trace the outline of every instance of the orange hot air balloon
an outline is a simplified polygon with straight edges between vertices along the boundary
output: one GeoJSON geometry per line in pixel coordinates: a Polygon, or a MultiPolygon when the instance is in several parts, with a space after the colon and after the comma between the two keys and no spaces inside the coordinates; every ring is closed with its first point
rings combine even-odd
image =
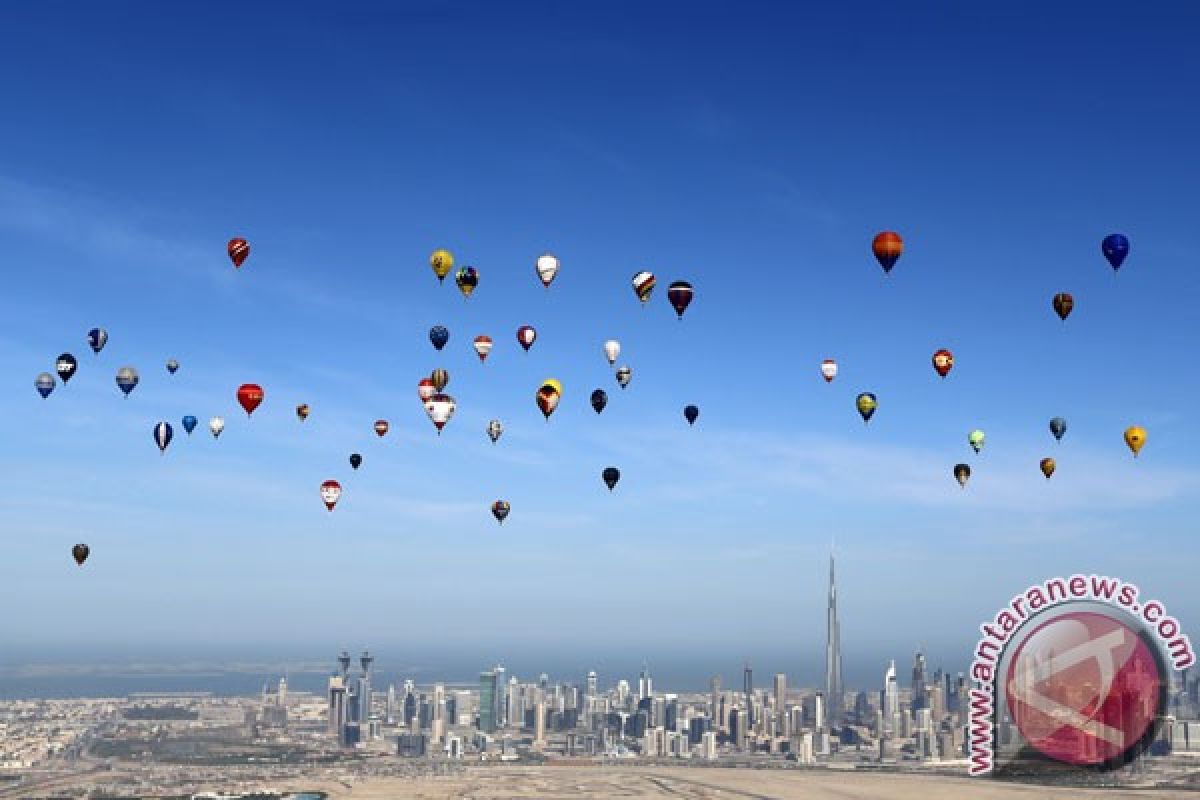
{"type": "Polygon", "coordinates": [[[249,255],[250,249],[248,242],[244,238],[236,237],[228,241],[227,250],[228,254],[235,267],[239,269],[249,255]]]}
{"type": "Polygon", "coordinates": [[[243,384],[237,391],[237,399],[239,403],[246,412],[249,417],[264,399],[264,392],[260,385],[254,384],[243,384]]]}
{"type": "Polygon", "coordinates": [[[903,251],[903,240],[896,232],[886,231],[878,234],[873,240],[872,249],[875,256],[886,274],[890,272],[903,251]]]}
{"type": "Polygon", "coordinates": [[[954,364],[954,357],[950,350],[940,349],[933,354],[932,359],[933,368],[943,379],[949,373],[954,364]]]}
{"type": "Polygon", "coordinates": [[[1056,470],[1056,461],[1052,458],[1043,458],[1040,462],[1040,469],[1048,481],[1056,470]]]}
{"type": "Polygon", "coordinates": [[[374,430],[379,437],[383,437],[389,431],[389,423],[385,420],[381,419],[374,422],[374,430]]]}
{"type": "Polygon", "coordinates": [[[1124,433],[1124,439],[1127,445],[1133,453],[1135,459],[1145,443],[1147,437],[1147,433],[1145,429],[1139,426],[1130,426],[1124,433]]]}

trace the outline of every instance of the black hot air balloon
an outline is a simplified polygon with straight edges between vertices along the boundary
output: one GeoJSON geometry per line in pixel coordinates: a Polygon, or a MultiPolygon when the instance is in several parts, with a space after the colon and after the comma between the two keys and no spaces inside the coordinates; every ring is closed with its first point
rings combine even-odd
{"type": "Polygon", "coordinates": [[[675,281],[668,286],[667,296],[669,301],[676,312],[678,319],[681,320],[684,312],[690,303],[694,293],[692,285],[685,281],[675,281]]]}
{"type": "Polygon", "coordinates": [[[971,468],[966,464],[961,463],[954,466],[953,475],[960,485],[960,486],[965,488],[965,486],[971,474],[971,468]]]}
{"type": "Polygon", "coordinates": [[[511,509],[510,503],[502,500],[497,500],[492,505],[491,510],[493,515],[501,525],[509,514],[511,509]]]}
{"type": "Polygon", "coordinates": [[[63,353],[56,359],[56,372],[65,385],[75,373],[77,369],[77,360],[69,353],[63,353]]]}
{"type": "Polygon", "coordinates": [[[362,457],[359,453],[354,453],[349,456],[349,461],[353,469],[357,470],[362,462],[362,457]]]}
{"type": "Polygon", "coordinates": [[[87,559],[90,553],[90,549],[88,545],[80,543],[75,545],[72,549],[72,554],[74,559],[81,567],[87,559]]]}
{"type": "Polygon", "coordinates": [[[1052,307],[1061,320],[1065,321],[1072,311],[1074,306],[1073,296],[1069,293],[1061,292],[1053,296],[1052,307]]]}
{"type": "Polygon", "coordinates": [[[436,350],[441,351],[448,341],[449,337],[449,332],[447,328],[441,325],[434,325],[429,332],[429,339],[436,350]]]}
{"type": "Polygon", "coordinates": [[[607,393],[601,389],[597,389],[592,392],[590,399],[591,405],[596,413],[601,413],[607,405],[607,393]]]}
{"type": "Polygon", "coordinates": [[[620,471],[616,468],[611,466],[604,469],[602,473],[602,479],[609,489],[611,491],[620,479],[620,471]]]}
{"type": "Polygon", "coordinates": [[[684,410],[684,415],[690,426],[695,424],[694,423],[698,417],[699,411],[698,407],[694,405],[687,405],[684,410]]]}

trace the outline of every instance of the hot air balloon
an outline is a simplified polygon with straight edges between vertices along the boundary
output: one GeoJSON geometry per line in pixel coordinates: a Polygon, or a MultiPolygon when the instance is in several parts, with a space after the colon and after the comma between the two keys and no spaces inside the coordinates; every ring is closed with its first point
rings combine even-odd
{"type": "Polygon", "coordinates": [[[537,391],[535,397],[538,406],[547,421],[558,405],[561,398],[562,389],[561,385],[557,380],[549,379],[542,384],[537,391]]]}
{"type": "Polygon", "coordinates": [[[63,353],[56,359],[56,371],[65,386],[77,369],[77,360],[69,353],[63,353]]]}
{"type": "Polygon", "coordinates": [[[441,325],[434,325],[429,332],[429,339],[436,350],[441,351],[449,339],[449,332],[447,328],[441,325]]]}
{"type": "Polygon", "coordinates": [[[1073,296],[1069,293],[1061,292],[1054,295],[1052,302],[1052,307],[1061,320],[1065,321],[1072,311],[1074,304],[1073,296]]]}
{"type": "Polygon", "coordinates": [[[981,451],[984,445],[985,437],[984,431],[976,429],[971,432],[968,437],[968,443],[977,454],[981,451]]]}
{"type": "Polygon", "coordinates": [[[1060,442],[1067,429],[1067,424],[1066,420],[1060,417],[1055,417],[1049,421],[1049,428],[1053,436],[1060,442]]]}
{"type": "Polygon", "coordinates": [[[1056,461],[1052,458],[1043,458],[1039,464],[1041,471],[1048,481],[1056,470],[1056,461]]]}
{"type": "Polygon", "coordinates": [[[539,278],[547,289],[554,279],[559,269],[560,265],[559,259],[549,252],[547,252],[537,258],[535,268],[539,278]]]}
{"type": "Polygon", "coordinates": [[[380,419],[375,421],[374,426],[374,430],[378,437],[383,437],[389,431],[389,424],[386,420],[380,419]]]}
{"type": "Polygon", "coordinates": [[[43,399],[47,398],[51,394],[55,388],[57,383],[54,377],[50,373],[44,372],[38,375],[35,380],[35,387],[43,399]]]}
{"type": "Polygon", "coordinates": [[[607,340],[603,346],[603,350],[608,363],[612,366],[618,358],[621,348],[620,343],[616,340],[607,340]]]}
{"type": "Polygon", "coordinates": [[[243,384],[237,391],[237,399],[239,403],[246,412],[249,417],[264,399],[264,391],[258,384],[243,384]]]}
{"type": "Polygon", "coordinates": [[[449,373],[445,369],[437,368],[432,371],[430,378],[437,392],[442,392],[449,380],[449,373]]]}
{"type": "Polygon", "coordinates": [[[452,417],[456,408],[456,404],[454,398],[446,394],[438,393],[432,396],[426,404],[426,410],[431,420],[437,429],[439,435],[445,425],[452,417]]]}
{"type": "Polygon", "coordinates": [[[458,287],[464,298],[468,298],[478,285],[478,272],[473,266],[464,266],[456,272],[455,280],[458,287]]]}
{"type": "Polygon", "coordinates": [[[877,401],[875,395],[871,393],[860,393],[856,399],[856,406],[864,421],[864,424],[868,423],[877,408],[877,401]]]}
{"type": "Polygon", "coordinates": [[[175,374],[179,367],[179,362],[174,359],[169,359],[166,363],[166,368],[171,375],[175,374]]]}
{"type": "Polygon", "coordinates": [[[1130,250],[1130,242],[1126,236],[1118,233],[1107,235],[1102,242],[1102,252],[1115,272],[1121,267],[1130,250]]]}
{"type": "Polygon", "coordinates": [[[953,472],[955,479],[959,482],[960,486],[965,488],[965,486],[971,474],[971,468],[966,464],[959,463],[955,466],[953,472]]]}
{"type": "Polygon", "coordinates": [[[218,438],[224,429],[225,425],[223,418],[215,416],[210,419],[209,428],[214,438],[218,438]]]}
{"type": "Polygon", "coordinates": [[[108,334],[104,329],[98,328],[93,328],[88,333],[87,337],[89,345],[97,355],[103,349],[108,339],[108,334]]]}
{"type": "Polygon", "coordinates": [[[439,283],[443,282],[445,277],[453,267],[454,259],[450,251],[443,249],[438,249],[431,254],[430,261],[430,265],[438,279],[439,283]]]}
{"type": "Polygon", "coordinates": [[[90,553],[90,549],[88,545],[80,543],[73,546],[72,551],[72,555],[78,566],[82,566],[87,559],[90,553]]]}
{"type": "Polygon", "coordinates": [[[1125,430],[1124,435],[1125,442],[1136,458],[1145,443],[1147,437],[1147,433],[1145,429],[1139,426],[1131,426],[1125,430]]]}
{"type": "Polygon", "coordinates": [[[310,408],[308,404],[299,404],[296,408],[296,414],[299,420],[303,421],[307,419],[310,412],[310,408]]]}
{"type": "Polygon", "coordinates": [[[623,390],[631,382],[632,370],[628,366],[623,366],[617,370],[615,375],[618,383],[623,390]]]}
{"type": "Polygon", "coordinates": [[[681,320],[684,312],[692,300],[694,292],[691,284],[685,281],[675,281],[668,286],[667,296],[669,301],[677,314],[677,318],[681,320]]]}
{"type": "Polygon", "coordinates": [[[836,376],[838,371],[838,366],[835,360],[831,359],[826,359],[822,361],[821,368],[821,374],[827,383],[832,382],[836,376]]]}
{"type": "Polygon", "coordinates": [[[127,398],[139,381],[138,373],[133,367],[121,367],[116,374],[116,383],[127,398]]]}
{"type": "Polygon", "coordinates": [[[686,420],[688,421],[689,425],[694,425],[694,423],[698,417],[699,413],[698,407],[694,405],[687,405],[683,412],[686,420]]]}
{"type": "Polygon", "coordinates": [[[493,341],[491,337],[486,335],[481,335],[474,338],[474,348],[481,362],[485,361],[493,346],[493,341]]]}
{"type": "Polygon", "coordinates": [[[527,353],[537,337],[536,330],[532,326],[524,325],[517,330],[516,335],[518,341],[527,353]]]}
{"type": "Polygon", "coordinates": [[[611,492],[620,478],[620,472],[617,468],[609,466],[602,471],[602,479],[607,486],[611,492]]]}
{"type": "Polygon", "coordinates": [[[342,488],[339,482],[335,480],[327,480],[320,485],[320,492],[321,498],[329,511],[332,511],[339,500],[342,493],[342,488]]]}
{"type": "Polygon", "coordinates": [[[497,419],[492,419],[488,424],[486,432],[494,445],[503,433],[503,424],[497,419]]]}
{"type": "Polygon", "coordinates": [[[170,424],[166,422],[160,422],[153,428],[153,436],[155,441],[161,452],[165,453],[166,449],[173,437],[173,430],[170,424]]]}
{"type": "Polygon", "coordinates": [[[632,285],[636,295],[644,306],[648,301],[656,284],[655,276],[650,271],[642,271],[635,274],[632,279],[632,285]]]}
{"type": "Polygon", "coordinates": [[[354,470],[357,470],[360,466],[362,462],[362,456],[357,453],[352,453],[349,458],[349,462],[354,470]]]}
{"type": "Polygon", "coordinates": [[[198,424],[198,420],[195,416],[187,415],[182,418],[182,426],[187,434],[190,436],[198,424]]]}
{"type": "Polygon", "coordinates": [[[940,349],[933,354],[932,360],[934,370],[944,379],[953,367],[954,363],[954,357],[950,350],[940,349]]]}
{"type": "Polygon", "coordinates": [[[590,400],[592,406],[596,413],[602,412],[607,403],[607,394],[601,389],[597,389],[592,392],[590,400]]]}
{"type": "Polygon", "coordinates": [[[509,513],[511,509],[511,507],[507,501],[497,500],[492,505],[491,510],[493,515],[501,525],[509,513]]]}
{"type": "Polygon", "coordinates": [[[903,252],[903,240],[896,232],[886,231],[876,235],[873,241],[872,248],[874,255],[887,275],[903,252]]]}
{"type": "Polygon", "coordinates": [[[418,395],[422,403],[426,403],[438,392],[430,378],[424,378],[418,382],[418,395]]]}
{"type": "Polygon", "coordinates": [[[228,254],[235,267],[239,269],[249,255],[250,249],[248,242],[244,238],[236,237],[228,241],[227,250],[228,254]]]}

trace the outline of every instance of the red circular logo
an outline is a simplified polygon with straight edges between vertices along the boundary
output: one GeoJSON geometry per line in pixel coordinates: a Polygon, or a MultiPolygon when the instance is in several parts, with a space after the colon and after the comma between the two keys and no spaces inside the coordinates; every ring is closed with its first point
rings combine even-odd
{"type": "Polygon", "coordinates": [[[1011,716],[1028,744],[1049,758],[1074,765],[1098,766],[1122,764],[1139,754],[1154,736],[1156,718],[1162,713],[1167,678],[1159,658],[1138,631],[1118,619],[1103,613],[1078,611],[1061,614],[1037,627],[1021,642],[1010,663],[1004,685],[1011,716]]]}

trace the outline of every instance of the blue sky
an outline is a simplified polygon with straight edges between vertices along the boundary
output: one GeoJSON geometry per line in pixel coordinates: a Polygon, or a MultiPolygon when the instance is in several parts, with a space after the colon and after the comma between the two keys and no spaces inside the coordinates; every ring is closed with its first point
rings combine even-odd
{"type": "Polygon", "coordinates": [[[368,644],[408,660],[449,648],[489,662],[540,649],[587,663],[608,654],[690,655],[800,674],[821,655],[827,551],[838,542],[846,660],[907,662],[922,641],[936,663],[965,663],[976,625],[1025,585],[1061,572],[1098,571],[1142,583],[1190,627],[1200,616],[1194,578],[1200,439],[1189,413],[1197,391],[1194,245],[1200,118],[1185,100],[1194,94],[1196,10],[1107,3],[962,7],[956,4],[550,3],[423,2],[386,4],[213,4],[187,12],[134,2],[106,8],[47,2],[9,13],[0,41],[7,107],[0,120],[0,238],[7,279],[0,300],[0,438],[8,500],[0,514],[0,598],[19,612],[0,616],[0,643],[126,652],[318,652],[368,644]],[[415,397],[416,380],[441,365],[459,410],[439,438],[415,397]],[[438,246],[481,272],[470,301],[434,279],[426,258],[438,246]],[[65,350],[81,361],[77,376],[43,402],[31,384],[65,350]],[[870,256],[871,237],[888,228],[904,235],[907,251],[888,277],[870,256]],[[1100,256],[1099,240],[1115,230],[1130,236],[1133,253],[1117,275],[1100,256]],[[634,379],[622,393],[600,351],[605,338],[618,338],[634,379]],[[532,398],[545,377],[564,382],[564,402],[547,425],[532,398]],[[665,285],[689,279],[697,297],[680,323],[665,301],[665,285]],[[251,380],[266,388],[266,401],[249,421],[235,404],[235,387],[251,380]],[[226,417],[225,435],[182,434],[182,415],[226,417]],[[533,260],[549,248],[564,264],[549,292],[535,279],[533,260]],[[650,307],[639,307],[628,278],[645,267],[660,278],[650,307]],[[1135,422],[1150,430],[1141,458],[1131,459],[1120,433],[1135,422]],[[235,272],[223,249],[234,234],[251,241],[251,258],[235,272]],[[112,377],[126,363],[139,368],[143,383],[124,400],[112,377]],[[316,488],[329,477],[346,487],[340,506],[326,514],[316,488]],[[858,391],[876,392],[881,407],[866,428],[853,408],[858,391]],[[928,363],[936,348],[953,349],[957,366],[943,382],[928,363]],[[162,418],[176,426],[176,441],[160,457],[150,430],[162,418]],[[1072,291],[1077,308],[1064,325],[1049,308],[1054,292],[1072,291]],[[446,350],[434,352],[426,332],[440,322],[452,331],[446,350]],[[497,342],[482,366],[469,344],[481,332],[497,342]],[[96,324],[112,337],[99,357],[84,342],[96,324]],[[527,355],[513,335],[526,322],[540,335],[527,355]],[[950,477],[959,460],[975,469],[965,492],[950,477]],[[513,504],[502,529],[487,509],[499,497],[513,504]],[[82,571],[68,558],[75,541],[93,546],[82,571]],[[611,495],[598,476],[611,463],[624,475],[611,495]],[[494,448],[483,431],[493,416],[508,429],[494,448]],[[611,396],[599,418],[587,404],[596,386],[611,396]],[[965,442],[975,426],[989,435],[980,457],[965,442]],[[1070,422],[1062,444],[1045,427],[1057,414],[1070,422]],[[824,357],[842,365],[831,386],[818,375],[824,357]],[[1060,468],[1048,484],[1036,464],[1049,454],[1060,468]],[[687,402],[702,409],[695,429],[681,418],[687,402]],[[370,425],[382,416],[394,429],[380,441],[370,425]]]}

